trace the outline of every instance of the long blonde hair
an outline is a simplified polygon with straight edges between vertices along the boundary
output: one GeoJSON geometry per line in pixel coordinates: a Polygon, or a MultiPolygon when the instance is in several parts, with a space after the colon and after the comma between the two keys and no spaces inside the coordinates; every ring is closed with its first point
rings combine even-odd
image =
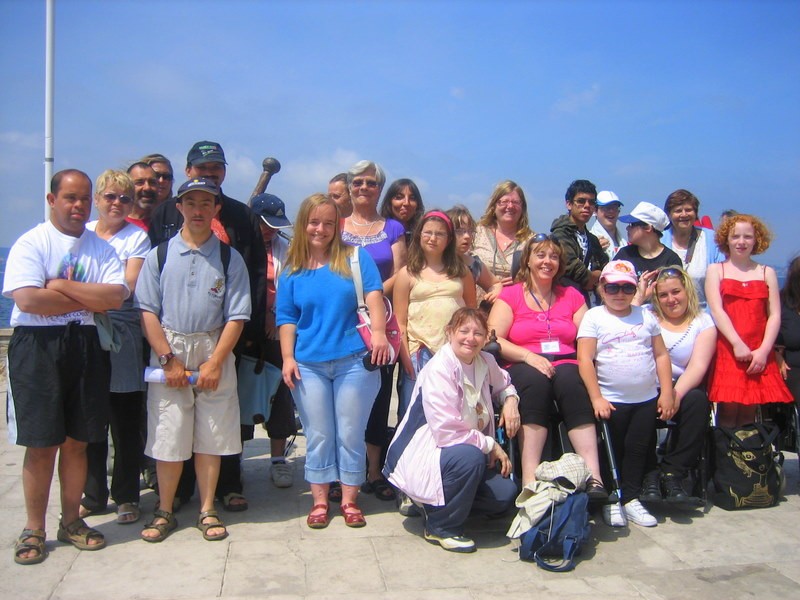
{"type": "Polygon", "coordinates": [[[341,232],[341,217],[336,203],[327,195],[318,193],[307,197],[301,204],[294,225],[294,235],[288,250],[285,270],[290,274],[304,270],[310,259],[308,236],[306,229],[312,212],[321,206],[328,205],[334,208],[336,216],[334,230],[334,236],[329,248],[329,267],[331,271],[341,276],[348,278],[352,277],[349,261],[353,249],[342,241],[341,232]]]}
{"type": "Polygon", "coordinates": [[[521,215],[517,225],[517,230],[514,237],[520,242],[525,242],[533,233],[529,226],[528,217],[528,208],[524,192],[520,186],[511,180],[507,180],[500,183],[495,187],[491,196],[485,212],[479,221],[479,225],[489,228],[497,227],[497,219],[495,211],[500,198],[515,191],[518,193],[521,203],[521,215]]]}

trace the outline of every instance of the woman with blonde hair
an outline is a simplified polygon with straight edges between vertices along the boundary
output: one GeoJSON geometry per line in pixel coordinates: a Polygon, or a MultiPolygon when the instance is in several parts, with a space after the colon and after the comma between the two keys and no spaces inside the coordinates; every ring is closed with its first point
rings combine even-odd
{"type": "Polygon", "coordinates": [[[473,243],[473,252],[488,268],[491,273],[502,279],[505,285],[512,284],[511,275],[513,256],[533,234],[529,226],[525,195],[521,187],[511,180],[506,180],[496,186],[490,198],[485,212],[477,226],[473,243]]]}
{"type": "Polygon", "coordinates": [[[341,512],[348,527],[361,527],[367,524],[357,503],[358,487],[365,477],[364,457],[365,453],[364,432],[374,397],[380,385],[380,374],[365,368],[364,360],[368,351],[357,330],[357,298],[352,276],[350,257],[357,251],[361,270],[364,296],[372,319],[372,335],[371,364],[382,365],[389,359],[389,346],[385,333],[385,312],[382,296],[382,282],[375,263],[363,248],[352,249],[343,243],[338,209],[333,200],[321,193],[305,198],[300,207],[294,227],[294,236],[278,286],[276,316],[283,359],[283,380],[292,391],[307,439],[305,476],[311,487],[313,505],[307,519],[309,528],[323,528],[328,526],[328,493],[330,481],[341,481],[341,512]]]}

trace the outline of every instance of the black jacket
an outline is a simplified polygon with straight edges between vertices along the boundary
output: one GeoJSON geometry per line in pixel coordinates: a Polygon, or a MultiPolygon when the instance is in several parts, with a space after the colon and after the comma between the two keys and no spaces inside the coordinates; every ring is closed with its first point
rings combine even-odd
{"type": "Polygon", "coordinates": [[[588,240],[588,252],[585,257],[577,238],[577,228],[568,215],[562,215],[554,220],[551,226],[551,233],[553,238],[560,242],[564,250],[564,259],[566,266],[566,270],[562,280],[562,285],[568,285],[577,289],[587,298],[587,304],[591,305],[588,300],[589,296],[585,286],[590,276],[590,271],[601,270],[609,261],[608,257],[600,245],[599,239],[586,228],[586,232],[588,240]]]}

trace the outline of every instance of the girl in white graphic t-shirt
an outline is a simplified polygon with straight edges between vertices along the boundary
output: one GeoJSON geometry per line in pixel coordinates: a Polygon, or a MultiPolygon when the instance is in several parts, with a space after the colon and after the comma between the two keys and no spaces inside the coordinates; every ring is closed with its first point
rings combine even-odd
{"type": "MultiPolygon", "coordinates": [[[[602,271],[599,288],[604,305],[590,309],[583,318],[578,333],[577,351],[580,373],[589,394],[597,419],[608,419],[611,438],[620,471],[624,509],[629,520],[642,526],[655,526],[658,522],[641,504],[638,499],[649,453],[655,442],[656,415],[667,421],[674,413],[674,404],[670,358],[662,339],[660,327],[651,312],[631,304],[637,288],[636,270],[629,261],[610,261],[602,271]]],[[[625,524],[618,505],[605,505],[603,513],[606,524],[616,527],[625,524]]]]}

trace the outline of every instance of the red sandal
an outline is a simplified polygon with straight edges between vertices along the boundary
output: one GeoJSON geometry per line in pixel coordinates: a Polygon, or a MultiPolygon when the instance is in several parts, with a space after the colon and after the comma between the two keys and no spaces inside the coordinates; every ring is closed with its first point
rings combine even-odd
{"type": "Polygon", "coordinates": [[[361,510],[356,503],[349,503],[341,505],[341,512],[345,520],[345,523],[348,527],[355,528],[365,527],[366,521],[361,510]]]}
{"type": "Polygon", "coordinates": [[[315,504],[311,509],[306,521],[309,528],[316,529],[322,529],[327,527],[329,523],[328,510],[328,504],[315,504]],[[319,509],[325,509],[325,513],[312,514],[319,509]]]}

